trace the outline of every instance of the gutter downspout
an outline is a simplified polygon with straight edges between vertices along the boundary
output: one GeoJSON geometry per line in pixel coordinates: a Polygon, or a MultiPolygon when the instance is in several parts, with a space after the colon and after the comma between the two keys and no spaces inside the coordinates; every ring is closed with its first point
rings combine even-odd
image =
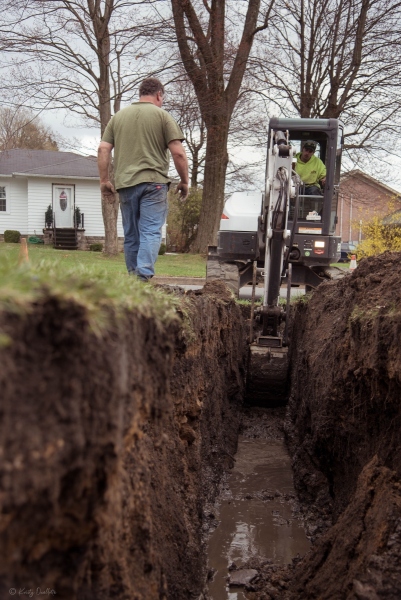
{"type": "Polygon", "coordinates": [[[353,197],[351,193],[350,200],[350,205],[349,224],[349,242],[350,244],[353,240],[352,239],[352,207],[353,197]]]}

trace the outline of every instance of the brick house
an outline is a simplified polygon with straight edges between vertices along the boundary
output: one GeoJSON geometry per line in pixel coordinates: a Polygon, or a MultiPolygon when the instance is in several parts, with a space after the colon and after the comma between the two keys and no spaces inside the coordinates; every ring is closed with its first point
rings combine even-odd
{"type": "Polygon", "coordinates": [[[363,237],[361,230],[361,226],[367,221],[376,216],[380,217],[392,212],[401,206],[401,193],[359,170],[353,170],[341,177],[338,201],[338,221],[335,234],[341,236],[343,242],[352,242],[357,244],[363,237]]]}

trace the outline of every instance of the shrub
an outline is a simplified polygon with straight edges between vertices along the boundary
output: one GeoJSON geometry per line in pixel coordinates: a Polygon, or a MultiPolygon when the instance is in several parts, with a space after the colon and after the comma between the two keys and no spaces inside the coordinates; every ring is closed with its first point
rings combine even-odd
{"type": "Polygon", "coordinates": [[[94,244],[90,244],[89,249],[90,251],[95,252],[102,252],[103,248],[103,244],[101,243],[92,243],[94,244]]]}
{"type": "Polygon", "coordinates": [[[361,231],[363,239],[358,243],[356,251],[358,260],[365,257],[374,256],[388,251],[401,252],[401,228],[400,217],[401,215],[400,204],[397,198],[393,197],[388,201],[386,214],[377,214],[363,224],[362,223],[361,231]]]}
{"type": "Polygon", "coordinates": [[[364,235],[364,239],[357,245],[357,255],[359,259],[380,254],[386,251],[401,251],[401,227],[396,224],[383,224],[382,220],[378,217],[373,217],[369,222],[362,226],[362,232],[364,235]]]}
{"type": "Polygon", "coordinates": [[[195,238],[199,221],[202,198],[202,188],[191,188],[187,200],[183,203],[178,196],[171,190],[168,195],[169,201],[168,228],[167,226],[168,245],[170,248],[175,247],[177,252],[188,252],[192,243],[195,238]]]}
{"type": "Polygon", "coordinates": [[[80,227],[81,223],[81,212],[79,207],[75,207],[74,216],[75,221],[75,225],[78,229],[80,227]]]}
{"type": "Polygon", "coordinates": [[[162,243],[161,243],[158,254],[160,255],[164,255],[166,252],[166,244],[162,243]]]}
{"type": "Polygon", "coordinates": [[[19,231],[13,230],[7,230],[5,231],[4,232],[4,242],[9,243],[20,243],[20,241],[21,235],[19,231]]]}
{"type": "Polygon", "coordinates": [[[45,213],[45,225],[47,228],[51,228],[53,225],[53,210],[51,205],[49,205],[45,213]]]}

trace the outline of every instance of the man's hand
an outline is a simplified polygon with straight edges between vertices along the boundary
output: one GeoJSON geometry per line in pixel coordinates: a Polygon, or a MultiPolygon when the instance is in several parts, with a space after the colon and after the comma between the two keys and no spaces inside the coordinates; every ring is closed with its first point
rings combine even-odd
{"type": "Polygon", "coordinates": [[[115,198],[115,189],[113,185],[110,181],[107,181],[100,184],[101,193],[109,202],[113,202],[115,198]]]}
{"type": "Polygon", "coordinates": [[[181,182],[176,186],[175,193],[176,194],[180,193],[180,200],[183,201],[188,197],[189,189],[189,185],[182,182],[181,182]]]}
{"type": "Polygon", "coordinates": [[[182,144],[181,140],[173,140],[167,144],[173,158],[174,164],[180,178],[180,182],[177,186],[175,192],[176,194],[180,193],[180,200],[183,201],[188,197],[189,188],[188,183],[184,183],[189,181],[188,176],[188,162],[185,151],[182,144]]]}
{"type": "Polygon", "coordinates": [[[320,180],[320,184],[324,187],[326,182],[326,177],[324,177],[320,180]]]}

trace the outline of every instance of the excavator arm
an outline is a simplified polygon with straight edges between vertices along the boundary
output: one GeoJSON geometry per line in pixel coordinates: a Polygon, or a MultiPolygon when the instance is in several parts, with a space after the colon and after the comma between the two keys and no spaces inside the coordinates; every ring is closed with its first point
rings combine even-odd
{"type": "Polygon", "coordinates": [[[288,250],[286,244],[291,237],[292,232],[287,229],[290,199],[298,196],[299,178],[292,174],[293,150],[289,143],[288,133],[280,131],[272,131],[266,171],[266,182],[263,206],[263,227],[265,240],[264,283],[263,305],[256,310],[252,309],[258,330],[255,341],[251,339],[248,370],[248,397],[252,397],[252,401],[270,406],[281,404],[286,398],[288,374],[288,349],[282,323],[288,318],[287,309],[280,305],[280,289],[288,264],[288,250]]]}

